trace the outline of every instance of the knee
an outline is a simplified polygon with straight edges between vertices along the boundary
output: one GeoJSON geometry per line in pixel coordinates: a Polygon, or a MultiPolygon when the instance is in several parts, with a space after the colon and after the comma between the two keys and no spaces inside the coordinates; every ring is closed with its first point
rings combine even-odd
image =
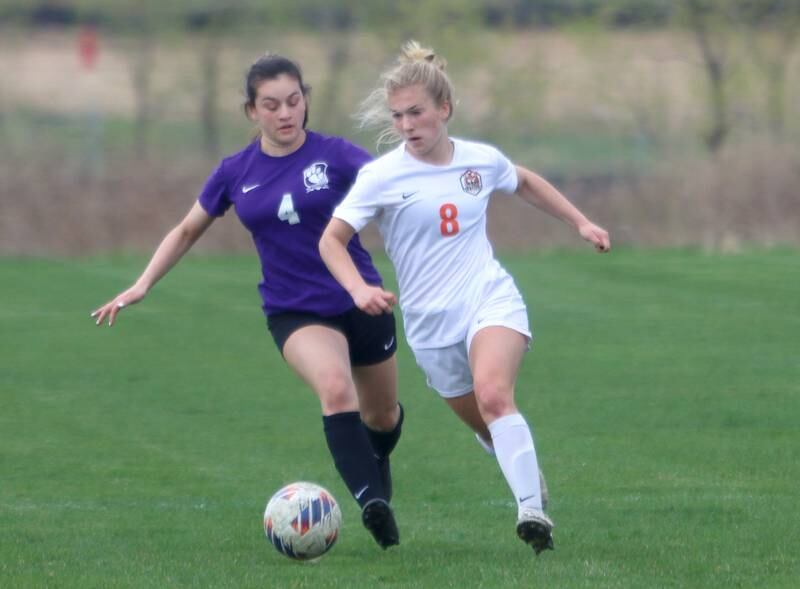
{"type": "Polygon", "coordinates": [[[394,430],[399,420],[399,406],[395,405],[390,408],[366,411],[362,408],[361,418],[364,423],[372,430],[382,432],[388,432],[394,430]]]}
{"type": "Polygon", "coordinates": [[[500,380],[492,378],[475,379],[474,385],[476,398],[479,410],[483,419],[487,424],[499,418],[512,413],[516,411],[513,398],[513,386],[500,380]]]}
{"type": "Polygon", "coordinates": [[[358,404],[354,385],[348,375],[341,371],[335,370],[324,374],[320,379],[316,387],[316,391],[325,414],[333,414],[348,411],[354,411],[358,410],[358,404]]]}

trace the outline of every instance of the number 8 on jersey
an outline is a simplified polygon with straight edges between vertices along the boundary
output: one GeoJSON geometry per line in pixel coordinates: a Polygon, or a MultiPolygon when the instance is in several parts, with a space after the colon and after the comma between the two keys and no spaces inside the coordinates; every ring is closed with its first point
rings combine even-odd
{"type": "Polygon", "coordinates": [[[439,211],[441,220],[440,226],[441,234],[446,237],[456,235],[459,231],[459,224],[457,220],[458,210],[454,204],[450,203],[446,203],[440,207],[439,211]]]}

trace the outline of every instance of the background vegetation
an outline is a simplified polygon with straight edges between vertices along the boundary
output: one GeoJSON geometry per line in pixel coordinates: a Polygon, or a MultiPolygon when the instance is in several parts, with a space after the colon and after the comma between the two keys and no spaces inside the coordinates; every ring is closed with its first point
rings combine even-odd
{"type": "MultiPolygon", "coordinates": [[[[797,185],[800,180],[800,49],[800,4],[794,0],[568,1],[441,0],[401,3],[307,0],[291,2],[231,1],[227,2],[58,0],[30,2],[0,1],[0,253],[83,253],[106,250],[148,250],[189,206],[218,158],[244,145],[253,132],[241,111],[243,74],[251,61],[268,49],[299,59],[313,88],[312,127],[325,132],[344,134],[371,148],[375,138],[355,128],[351,114],[406,38],[415,37],[446,55],[459,96],[453,133],[496,143],[514,159],[541,172],[610,229],[617,243],[700,246],[733,251],[746,244],[798,243],[797,185]]],[[[500,248],[575,243],[562,228],[534,214],[520,215],[515,204],[495,198],[491,231],[500,248]]],[[[233,223],[223,222],[200,245],[213,250],[248,249],[250,239],[233,223]]]]}

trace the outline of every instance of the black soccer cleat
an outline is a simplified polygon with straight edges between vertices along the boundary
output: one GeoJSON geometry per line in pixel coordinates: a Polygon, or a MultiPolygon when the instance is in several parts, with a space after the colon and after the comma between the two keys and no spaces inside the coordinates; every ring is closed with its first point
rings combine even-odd
{"type": "Polygon", "coordinates": [[[392,480],[389,456],[377,457],[377,463],[380,475],[380,477],[387,501],[391,501],[392,497],[392,480]]]}
{"type": "Polygon", "coordinates": [[[370,531],[378,545],[384,549],[399,544],[399,533],[393,512],[387,501],[380,498],[374,498],[367,502],[362,509],[362,521],[365,527],[370,531]]]}
{"type": "Polygon", "coordinates": [[[543,512],[530,509],[525,509],[518,520],[516,529],[518,537],[533,548],[534,552],[538,555],[545,550],[554,550],[554,543],[552,535],[553,523],[543,512]]]}

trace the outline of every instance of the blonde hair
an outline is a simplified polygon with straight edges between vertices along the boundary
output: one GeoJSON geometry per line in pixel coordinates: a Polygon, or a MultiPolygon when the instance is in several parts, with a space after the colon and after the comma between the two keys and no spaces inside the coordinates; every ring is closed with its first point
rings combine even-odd
{"type": "Polygon", "coordinates": [[[360,128],[378,128],[377,146],[396,142],[401,139],[394,129],[387,99],[397,90],[419,84],[426,90],[437,106],[442,106],[446,101],[450,107],[448,119],[452,118],[454,107],[454,91],[453,86],[445,71],[447,61],[429,48],[422,47],[417,41],[411,40],[403,45],[396,65],[382,74],[380,86],[372,91],[362,103],[356,115],[360,128]]]}

